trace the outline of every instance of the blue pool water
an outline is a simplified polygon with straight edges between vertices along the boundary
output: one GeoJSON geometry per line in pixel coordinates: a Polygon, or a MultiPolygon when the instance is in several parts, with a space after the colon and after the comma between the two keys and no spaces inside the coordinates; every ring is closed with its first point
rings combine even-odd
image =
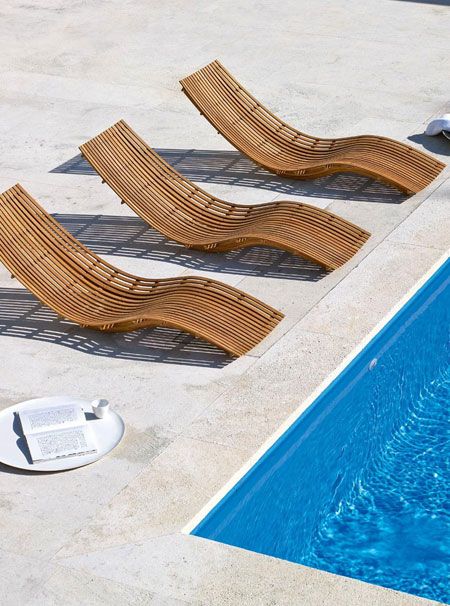
{"type": "Polygon", "coordinates": [[[193,534],[236,546],[440,601],[450,601],[450,449],[449,445],[450,359],[450,261],[447,261],[409,301],[203,520],[194,530],[193,534]]]}

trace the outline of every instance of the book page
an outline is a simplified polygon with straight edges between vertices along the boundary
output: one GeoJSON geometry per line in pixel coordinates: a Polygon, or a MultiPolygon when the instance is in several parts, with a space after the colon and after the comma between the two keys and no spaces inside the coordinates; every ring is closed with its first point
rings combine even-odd
{"type": "Polygon", "coordinates": [[[21,422],[23,431],[25,435],[56,429],[74,427],[78,425],[82,425],[86,423],[86,418],[80,405],[64,405],[62,406],[56,406],[45,408],[19,411],[19,415],[21,422]]]}
{"type": "Polygon", "coordinates": [[[97,451],[94,438],[88,426],[79,427],[32,434],[27,437],[27,442],[33,462],[50,460],[60,458],[93,453],[97,451]]]}

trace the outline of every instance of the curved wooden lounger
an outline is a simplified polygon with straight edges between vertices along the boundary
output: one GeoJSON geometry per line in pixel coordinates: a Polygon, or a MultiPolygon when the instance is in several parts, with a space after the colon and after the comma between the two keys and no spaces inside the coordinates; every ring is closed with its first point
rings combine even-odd
{"type": "Polygon", "coordinates": [[[333,139],[322,139],[305,134],[291,127],[269,111],[260,103],[216,60],[198,71],[180,81],[184,93],[207,119],[230,143],[256,163],[276,174],[292,178],[307,179],[337,172],[355,172],[375,178],[393,185],[409,194],[418,192],[435,179],[445,166],[442,162],[410,146],[386,137],[367,135],[333,139]]]}
{"type": "Polygon", "coordinates": [[[204,277],[182,277],[154,280],[128,274],[107,263],[84,246],[64,229],[19,184],[0,194],[0,259],[12,274],[37,297],[60,315],[82,326],[110,332],[129,331],[152,326],[162,326],[180,329],[207,340],[235,356],[243,355],[261,341],[282,320],[283,314],[233,287],[204,277]]]}
{"type": "Polygon", "coordinates": [[[150,225],[168,237],[188,247],[216,252],[257,245],[274,246],[305,257],[321,264],[329,269],[335,269],[351,258],[369,237],[368,232],[339,217],[319,208],[295,202],[283,201],[251,206],[232,204],[214,197],[198,187],[178,173],[141,139],[123,120],[116,124],[80,147],[82,154],[122,200],[150,225]]]}

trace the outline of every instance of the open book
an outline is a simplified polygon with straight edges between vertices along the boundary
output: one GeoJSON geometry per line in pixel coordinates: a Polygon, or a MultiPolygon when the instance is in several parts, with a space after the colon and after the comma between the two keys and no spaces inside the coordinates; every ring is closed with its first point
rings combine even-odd
{"type": "Polygon", "coordinates": [[[46,408],[18,411],[22,427],[33,462],[52,460],[57,458],[91,454],[97,451],[93,434],[87,422],[83,409],[78,405],[72,405],[54,406],[46,408]]]}

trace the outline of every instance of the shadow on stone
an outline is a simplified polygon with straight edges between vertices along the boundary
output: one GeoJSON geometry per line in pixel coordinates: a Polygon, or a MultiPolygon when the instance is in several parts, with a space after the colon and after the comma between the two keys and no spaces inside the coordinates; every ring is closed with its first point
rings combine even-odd
{"type": "Polygon", "coordinates": [[[55,344],[96,356],[129,360],[217,368],[223,368],[235,359],[215,346],[181,331],[164,328],[143,329],[126,333],[106,333],[83,328],[67,320],[61,318],[49,308],[43,305],[27,290],[12,288],[0,288],[0,336],[28,339],[55,344]]]}
{"type": "MultiPolygon", "coordinates": [[[[352,173],[338,173],[310,180],[289,179],[277,176],[256,165],[238,151],[165,149],[156,149],[155,151],[185,177],[197,183],[227,185],[262,189],[289,196],[302,196],[311,198],[355,200],[371,202],[400,203],[407,197],[398,190],[368,177],[352,173]]],[[[81,155],[78,155],[49,172],[72,174],[98,175],[81,155]]],[[[238,198],[230,201],[239,202],[238,198]]]]}
{"type": "Polygon", "coordinates": [[[193,270],[236,275],[296,280],[317,281],[327,274],[326,270],[313,262],[275,248],[261,247],[246,248],[224,253],[211,253],[189,249],[180,244],[167,239],[159,232],[151,228],[138,217],[98,215],[84,215],[54,214],[56,220],[86,246],[99,255],[113,255],[171,263],[193,270]]]}
{"type": "Polygon", "coordinates": [[[446,156],[450,156],[450,142],[445,136],[441,134],[434,136],[428,136],[423,133],[418,133],[408,137],[409,140],[420,145],[430,152],[446,156]]]}

